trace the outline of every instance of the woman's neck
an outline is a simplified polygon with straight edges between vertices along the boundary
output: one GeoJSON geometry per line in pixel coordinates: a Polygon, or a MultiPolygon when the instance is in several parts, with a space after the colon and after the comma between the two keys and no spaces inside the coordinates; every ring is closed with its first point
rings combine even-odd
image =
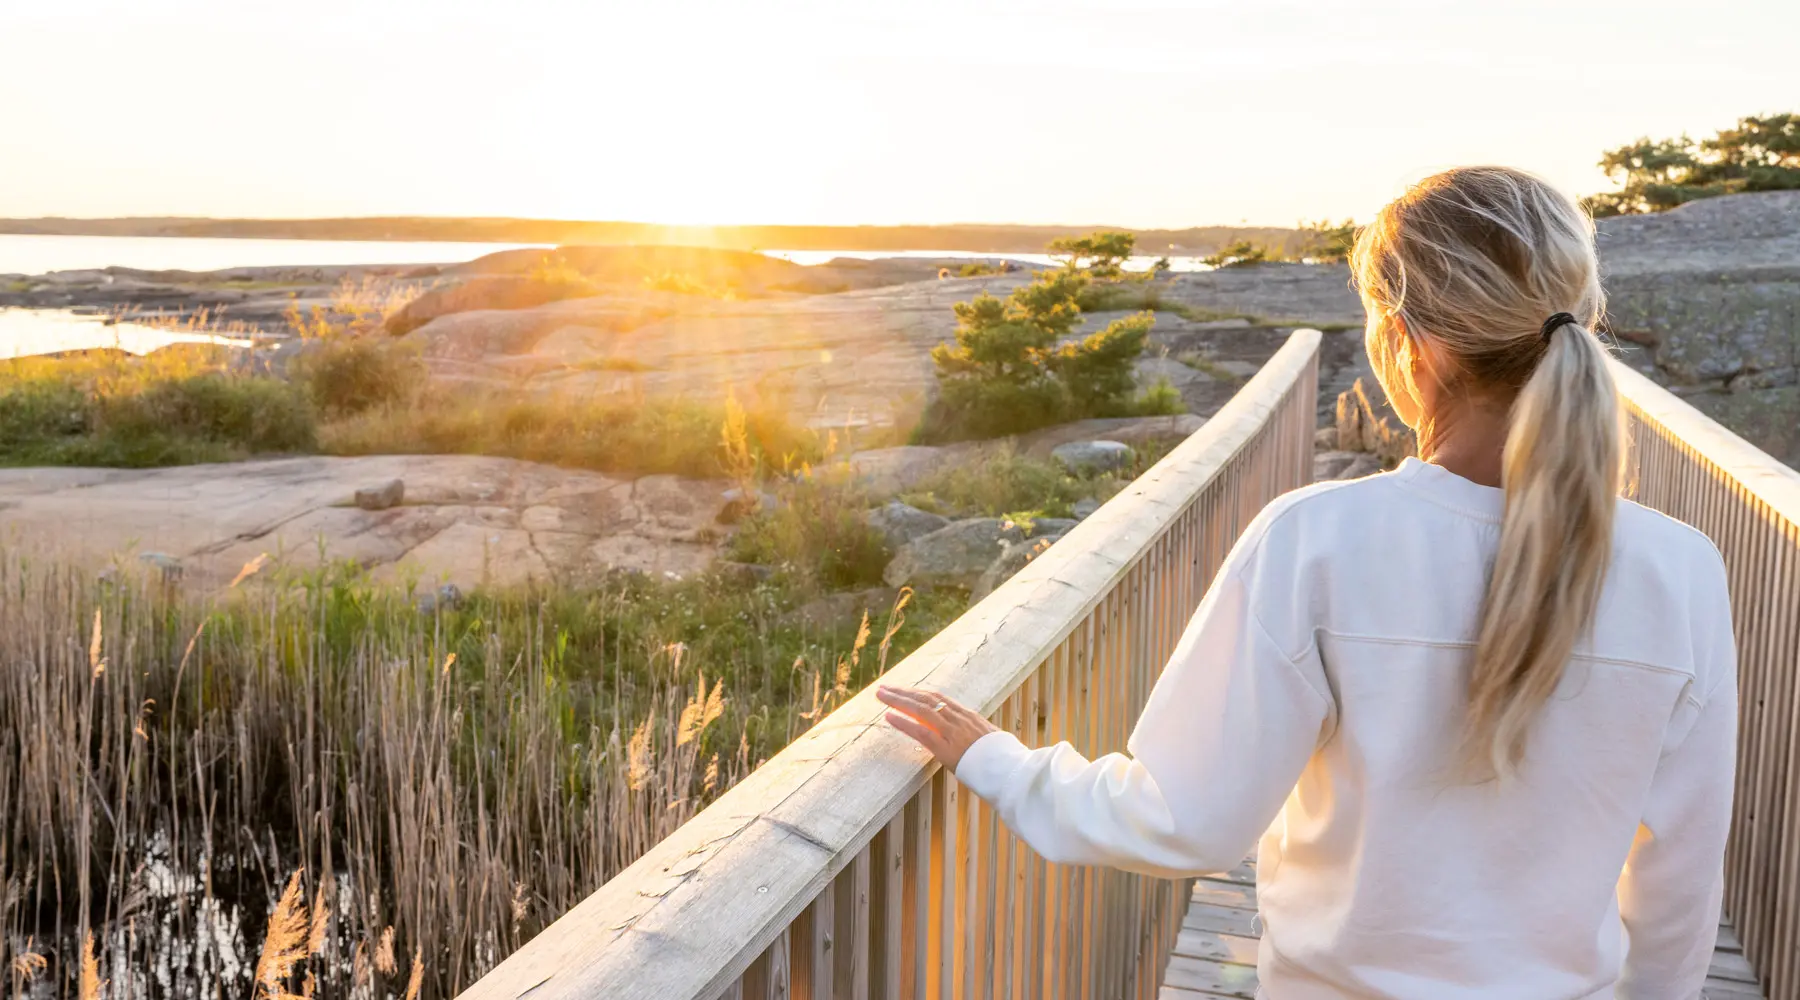
{"type": "Polygon", "coordinates": [[[1480,485],[1502,487],[1503,456],[1509,424],[1509,406],[1487,401],[1467,401],[1434,414],[1420,440],[1420,458],[1480,485]]]}

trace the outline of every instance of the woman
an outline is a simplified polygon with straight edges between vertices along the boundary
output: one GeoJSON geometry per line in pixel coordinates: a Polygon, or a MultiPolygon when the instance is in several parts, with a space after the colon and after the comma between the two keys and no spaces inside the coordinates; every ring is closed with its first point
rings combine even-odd
{"type": "Polygon", "coordinates": [[[1714,947],[1735,755],[1735,658],[1723,565],[1715,548],[1695,530],[1620,498],[1624,449],[1621,409],[1594,326],[1604,310],[1590,222],[1574,203],[1535,177],[1510,169],[1469,167],[1431,177],[1385,209],[1360,235],[1351,264],[1367,313],[1366,349],[1397,414],[1418,433],[1421,456],[1382,476],[1297,490],[1269,505],[1234,547],[1164,670],[1124,753],[1088,761],[1067,744],[1032,750],[963,707],[925,691],[883,689],[891,723],[924,745],[1047,859],[1176,877],[1229,869],[1247,854],[1258,837],[1262,991],[1269,998],[1697,998],[1714,947]]]}

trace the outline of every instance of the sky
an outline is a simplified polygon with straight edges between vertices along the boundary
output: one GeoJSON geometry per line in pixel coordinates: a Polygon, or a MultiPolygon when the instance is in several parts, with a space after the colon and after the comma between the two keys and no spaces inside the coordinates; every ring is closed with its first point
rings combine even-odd
{"type": "Polygon", "coordinates": [[[1489,161],[1532,169],[1579,195],[1610,186],[1595,165],[1602,151],[1645,135],[1708,134],[1746,114],[1800,110],[1800,2],[1270,0],[1121,2],[557,0],[308,0],[0,0],[0,216],[196,215],[226,217],[492,215],[706,224],[873,224],[995,222],[1173,227],[1367,217],[1410,182],[1446,166],[1489,161]]]}

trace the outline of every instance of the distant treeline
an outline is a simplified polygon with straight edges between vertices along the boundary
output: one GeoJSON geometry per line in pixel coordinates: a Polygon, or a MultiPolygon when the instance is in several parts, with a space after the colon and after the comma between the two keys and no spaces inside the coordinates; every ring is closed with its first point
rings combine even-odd
{"type": "Polygon", "coordinates": [[[1141,252],[1152,254],[1209,254],[1242,240],[1282,248],[1297,236],[1290,228],[1209,226],[1180,229],[1120,229],[1116,227],[996,225],[845,226],[676,226],[647,223],[500,218],[390,217],[286,220],[147,217],[108,219],[0,219],[0,234],[250,238],[336,240],[501,242],[610,245],[619,244],[693,245],[740,249],[894,250],[931,249],[1002,253],[1037,253],[1053,239],[1099,228],[1132,233],[1141,252]]]}

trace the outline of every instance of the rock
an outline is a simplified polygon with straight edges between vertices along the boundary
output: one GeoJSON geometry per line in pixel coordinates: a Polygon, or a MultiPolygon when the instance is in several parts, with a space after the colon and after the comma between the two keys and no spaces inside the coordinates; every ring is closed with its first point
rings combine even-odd
{"type": "Polygon", "coordinates": [[[767,581],[774,576],[774,568],[766,565],[720,560],[713,563],[711,570],[716,577],[723,582],[739,586],[752,586],[767,581]]]}
{"type": "Polygon", "coordinates": [[[1123,468],[1130,462],[1132,455],[1131,447],[1118,441],[1097,440],[1075,442],[1059,445],[1052,450],[1051,456],[1070,470],[1079,474],[1088,474],[1113,471],[1123,468]]]}
{"type": "Polygon", "coordinates": [[[1313,482],[1320,482],[1338,479],[1358,458],[1361,453],[1341,450],[1315,452],[1313,460],[1313,482]]]}
{"type": "Polygon", "coordinates": [[[527,277],[506,275],[469,277],[457,283],[427,291],[385,320],[386,331],[394,335],[406,334],[441,316],[479,310],[513,310],[543,305],[550,302],[594,293],[594,289],[533,280],[527,277]]]}
{"type": "Polygon", "coordinates": [[[884,620],[898,598],[898,589],[881,587],[847,592],[833,593],[810,601],[783,616],[781,621],[787,625],[815,631],[855,628],[860,620],[865,611],[873,624],[884,620]]]}
{"type": "Polygon", "coordinates": [[[451,611],[460,609],[463,603],[463,593],[455,583],[446,583],[432,591],[424,593],[418,597],[416,606],[421,614],[432,614],[441,611],[451,611]]]}
{"type": "Polygon", "coordinates": [[[945,527],[916,539],[901,548],[886,568],[882,579],[890,586],[941,587],[972,588],[1000,553],[1002,544],[1023,537],[1020,529],[998,518],[978,518],[953,522],[945,527]]]}
{"type": "Polygon", "coordinates": [[[1093,498],[1084,498],[1072,504],[1072,512],[1076,520],[1084,520],[1098,510],[1102,505],[1101,501],[1093,498]]]}
{"type": "Polygon", "coordinates": [[[120,552],[180,553],[185,583],[203,588],[223,587],[259,554],[282,552],[284,564],[300,571],[347,561],[364,567],[377,582],[454,579],[465,586],[590,582],[613,568],[636,570],[661,579],[665,573],[694,576],[717,558],[730,533],[715,523],[726,481],[662,475],[628,478],[509,459],[464,455],[307,457],[149,469],[0,469],[0,519],[8,529],[48,541],[63,557],[99,568],[120,552]],[[363,510],[349,501],[358,488],[403,479],[405,503],[385,511],[363,510]]]}
{"type": "Polygon", "coordinates": [[[366,510],[385,510],[399,505],[404,497],[404,482],[400,479],[393,479],[379,486],[357,489],[354,495],[354,502],[357,507],[366,510]]]}
{"type": "Polygon", "coordinates": [[[897,550],[916,539],[945,527],[950,523],[948,518],[913,507],[894,499],[880,507],[871,509],[865,513],[865,522],[883,537],[890,549],[897,550]]]}
{"type": "Polygon", "coordinates": [[[138,554],[139,561],[158,571],[164,582],[172,582],[179,579],[183,576],[185,568],[181,560],[175,556],[162,552],[149,551],[138,554]]]}
{"type": "Polygon", "coordinates": [[[1007,544],[1003,547],[1000,554],[979,577],[971,591],[971,601],[980,600],[1014,575],[1027,564],[1048,549],[1061,535],[1055,534],[1007,544]]]}
{"type": "Polygon", "coordinates": [[[1336,450],[1339,432],[1336,427],[1323,427],[1315,430],[1314,445],[1315,449],[1336,450]]]}
{"type": "Polygon", "coordinates": [[[905,445],[893,447],[858,451],[849,456],[846,463],[852,475],[864,483],[871,492],[878,494],[895,494],[911,488],[943,468],[972,453],[967,446],[942,446],[905,445]]]}
{"type": "Polygon", "coordinates": [[[739,487],[734,487],[721,492],[721,498],[724,502],[717,516],[717,521],[722,524],[734,524],[760,510],[775,508],[779,503],[778,497],[766,491],[758,491],[750,493],[739,487]]]}
{"type": "Polygon", "coordinates": [[[1045,517],[1034,519],[1025,534],[1027,538],[1059,537],[1075,526],[1079,520],[1075,518],[1056,518],[1045,517]]]}
{"type": "Polygon", "coordinates": [[[1358,453],[1350,464],[1340,472],[1336,478],[1343,479],[1358,479],[1384,471],[1379,457],[1370,453],[1358,453]]]}

